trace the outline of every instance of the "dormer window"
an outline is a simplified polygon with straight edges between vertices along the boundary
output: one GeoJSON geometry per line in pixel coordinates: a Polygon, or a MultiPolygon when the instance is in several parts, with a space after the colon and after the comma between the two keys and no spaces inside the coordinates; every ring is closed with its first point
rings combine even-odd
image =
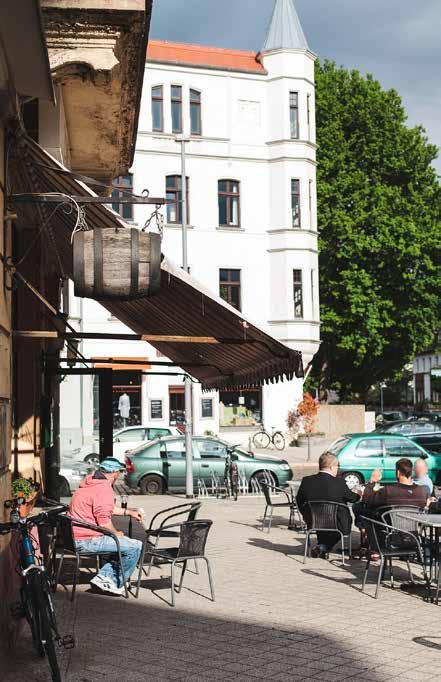
{"type": "Polygon", "coordinates": [[[191,135],[201,135],[202,131],[201,110],[201,92],[194,89],[190,89],[190,113],[191,135]]]}

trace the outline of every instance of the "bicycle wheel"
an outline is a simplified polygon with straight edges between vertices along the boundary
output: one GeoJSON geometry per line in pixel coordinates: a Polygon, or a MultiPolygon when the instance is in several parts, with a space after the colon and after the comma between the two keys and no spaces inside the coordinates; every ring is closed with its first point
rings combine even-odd
{"type": "Polygon", "coordinates": [[[34,646],[39,657],[44,658],[45,654],[40,631],[40,621],[38,608],[33,597],[33,592],[29,583],[25,582],[21,591],[21,598],[26,618],[30,627],[34,646]]]}
{"type": "Polygon", "coordinates": [[[258,432],[253,435],[253,443],[256,448],[260,449],[264,449],[268,447],[271,441],[270,436],[266,433],[267,432],[263,430],[259,432],[258,432]]]}
{"type": "Polygon", "coordinates": [[[275,432],[272,439],[274,445],[276,449],[280,450],[284,450],[285,448],[285,439],[282,433],[280,432],[275,432]]]}
{"type": "Polygon", "coordinates": [[[48,660],[51,672],[51,676],[52,682],[61,682],[61,676],[58,664],[55,648],[56,626],[55,617],[49,585],[45,575],[38,571],[38,574],[34,574],[31,589],[31,597],[34,603],[35,609],[38,615],[39,623],[39,631],[41,639],[41,643],[48,660]]]}

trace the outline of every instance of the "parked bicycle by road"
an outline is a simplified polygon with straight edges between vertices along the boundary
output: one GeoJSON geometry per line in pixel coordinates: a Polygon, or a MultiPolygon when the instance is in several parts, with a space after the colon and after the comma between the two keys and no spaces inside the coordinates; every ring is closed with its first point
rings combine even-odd
{"type": "Polygon", "coordinates": [[[238,498],[239,486],[239,471],[237,462],[233,460],[233,455],[237,446],[226,447],[226,455],[224,477],[225,488],[227,497],[233,497],[236,502],[238,498]]]}
{"type": "MultiPolygon", "coordinates": [[[[36,556],[35,541],[32,536],[32,528],[48,524],[52,516],[66,510],[66,507],[45,499],[46,504],[58,505],[32,516],[21,516],[20,511],[25,503],[25,499],[20,497],[5,502],[5,508],[10,509],[10,522],[0,524],[0,536],[12,532],[17,541],[17,572],[21,577],[20,602],[12,607],[12,612],[15,617],[25,617],[29,624],[36,652],[42,658],[47,657],[51,672],[51,678],[53,682],[62,682],[56,652],[56,644],[65,648],[73,648],[74,640],[72,636],[61,637],[58,631],[52,598],[50,581],[42,562],[36,556]]],[[[38,490],[39,486],[33,483],[34,490],[38,490]]]]}
{"type": "Polygon", "coordinates": [[[254,446],[259,449],[265,449],[269,447],[271,442],[277,450],[284,450],[286,445],[284,436],[282,432],[272,427],[271,434],[267,432],[262,424],[261,429],[253,435],[252,441],[254,446]]]}

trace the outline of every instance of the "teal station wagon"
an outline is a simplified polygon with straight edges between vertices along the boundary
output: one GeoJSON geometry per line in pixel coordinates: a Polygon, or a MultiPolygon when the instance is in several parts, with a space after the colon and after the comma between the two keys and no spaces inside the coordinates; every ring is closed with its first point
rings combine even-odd
{"type": "Polygon", "coordinates": [[[396,482],[395,467],[396,461],[404,456],[414,463],[417,458],[425,458],[429,470],[428,474],[435,484],[441,484],[441,455],[436,453],[406,437],[393,434],[373,432],[360,434],[347,434],[336,440],[327,450],[337,456],[339,463],[339,469],[341,474],[350,488],[365,483],[369,480],[374,469],[383,469],[382,483],[391,483],[396,482]]]}
{"type": "MultiPolygon", "coordinates": [[[[186,466],[185,441],[183,437],[163,437],[142,445],[126,454],[126,471],[125,482],[132,490],[140,489],[142,494],[159,494],[169,491],[184,491],[186,486],[186,466]]],[[[211,486],[213,475],[223,481],[228,443],[215,438],[209,437],[194,437],[192,441],[193,445],[193,473],[195,489],[200,478],[207,486],[211,486]]],[[[240,471],[250,482],[252,478],[263,478],[263,471],[269,471],[275,485],[283,487],[291,480],[293,475],[290,465],[285,460],[269,456],[256,456],[238,447],[233,454],[233,460],[237,462],[240,471]]]]}

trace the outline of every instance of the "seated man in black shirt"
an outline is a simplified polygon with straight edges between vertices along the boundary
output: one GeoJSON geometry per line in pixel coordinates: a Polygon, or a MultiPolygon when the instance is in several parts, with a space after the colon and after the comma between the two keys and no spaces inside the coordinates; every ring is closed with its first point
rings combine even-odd
{"type": "MultiPolygon", "coordinates": [[[[357,502],[360,498],[360,494],[351,491],[347,486],[343,478],[337,477],[338,471],[338,460],[333,454],[326,452],[319,457],[319,473],[314,475],[303,478],[296,498],[299,509],[308,527],[311,523],[307,503],[314,501],[328,501],[342,503],[357,502]]],[[[318,545],[312,550],[312,556],[324,558],[340,539],[339,534],[331,531],[317,532],[318,545]]],[[[344,534],[348,534],[351,529],[348,525],[347,515],[339,514],[339,528],[344,534]]]]}

